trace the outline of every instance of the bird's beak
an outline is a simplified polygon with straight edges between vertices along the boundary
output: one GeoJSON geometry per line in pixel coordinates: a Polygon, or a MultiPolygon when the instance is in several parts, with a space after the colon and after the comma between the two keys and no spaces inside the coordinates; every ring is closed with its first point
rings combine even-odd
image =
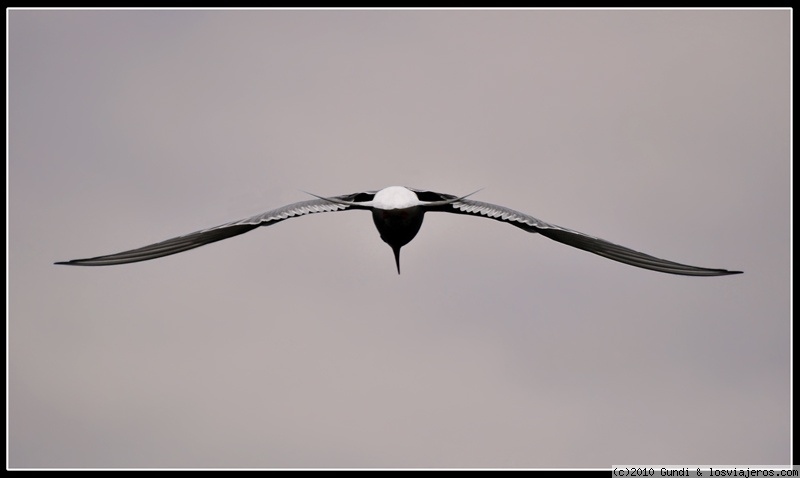
{"type": "Polygon", "coordinates": [[[401,247],[392,247],[394,254],[396,262],[397,270],[399,276],[400,273],[400,251],[401,247]]]}

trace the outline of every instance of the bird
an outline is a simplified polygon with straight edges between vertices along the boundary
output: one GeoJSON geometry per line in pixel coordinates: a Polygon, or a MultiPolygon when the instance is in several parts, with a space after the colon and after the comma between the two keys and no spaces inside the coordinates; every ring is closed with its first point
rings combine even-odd
{"type": "Polygon", "coordinates": [[[380,190],[360,192],[345,195],[325,197],[309,193],[314,199],[294,203],[247,218],[187,234],[142,247],[113,254],[59,262],[54,264],[78,266],[108,266],[146,261],[175,254],[243,234],[259,227],[270,226],[287,219],[318,213],[352,210],[366,210],[371,212],[373,220],[382,240],[392,248],[398,274],[400,274],[400,249],[414,239],[421,227],[426,212],[443,212],[488,218],[515,226],[529,233],[536,233],[555,241],[625,264],[653,271],[684,276],[721,276],[743,273],[739,271],[699,267],[662,259],[580,232],[545,222],[534,217],[503,206],[467,199],[475,193],[459,196],[399,186],[391,186],[380,190]]]}

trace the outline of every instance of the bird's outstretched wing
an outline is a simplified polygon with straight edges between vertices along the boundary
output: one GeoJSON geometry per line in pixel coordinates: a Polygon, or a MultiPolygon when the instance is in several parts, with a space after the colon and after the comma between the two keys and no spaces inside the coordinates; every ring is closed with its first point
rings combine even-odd
{"type": "MultiPolygon", "coordinates": [[[[505,207],[483,202],[465,199],[431,210],[484,217],[508,223],[531,233],[538,233],[552,240],[574,247],[626,264],[650,270],[666,273],[691,276],[718,276],[742,273],[740,271],[731,271],[723,269],[716,269],[693,266],[662,259],[615,244],[605,240],[576,231],[550,224],[523,213],[505,207]]],[[[450,195],[441,195],[445,197],[450,195]]]]}
{"type": "MultiPolygon", "coordinates": [[[[313,199],[292,204],[251,217],[195,232],[131,250],[103,256],[59,262],[54,263],[62,265],[97,266],[116,265],[150,260],[178,253],[242,234],[258,227],[271,225],[290,218],[316,213],[341,211],[354,208],[353,206],[333,203],[323,199],[313,199]]],[[[356,195],[337,196],[338,199],[353,201],[356,195]]]]}

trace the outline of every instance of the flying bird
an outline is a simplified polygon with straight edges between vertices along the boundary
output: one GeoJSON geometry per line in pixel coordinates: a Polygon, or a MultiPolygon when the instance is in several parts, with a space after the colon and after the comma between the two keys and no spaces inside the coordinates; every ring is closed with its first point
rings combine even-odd
{"type": "Polygon", "coordinates": [[[717,276],[737,274],[742,272],[692,266],[654,257],[583,233],[548,223],[505,207],[469,199],[465,197],[397,186],[377,190],[330,197],[313,195],[316,199],[298,202],[251,217],[191,233],[139,248],[103,256],[59,262],[54,264],[85,266],[102,266],[124,264],[150,260],[178,253],[242,234],[262,226],[269,226],[290,218],[318,213],[351,210],[371,210],[374,223],[382,240],[392,248],[398,272],[400,274],[400,250],[414,238],[420,229],[426,212],[445,212],[483,217],[507,223],[531,233],[538,233],[552,240],[623,263],[641,268],[665,273],[690,276],[717,276]]]}

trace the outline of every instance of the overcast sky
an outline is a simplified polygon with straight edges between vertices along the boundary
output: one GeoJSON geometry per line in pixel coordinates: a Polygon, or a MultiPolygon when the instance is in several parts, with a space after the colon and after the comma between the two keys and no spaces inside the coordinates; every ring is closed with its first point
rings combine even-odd
{"type": "Polygon", "coordinates": [[[8,462],[11,467],[603,467],[627,464],[786,465],[790,460],[790,11],[8,11],[8,333],[8,462]],[[494,221],[455,215],[429,214],[417,238],[403,249],[402,275],[397,276],[390,248],[380,240],[368,213],[357,211],[298,218],[202,248],[150,262],[103,268],[55,267],[52,262],[119,252],[307,199],[306,193],[336,195],[383,188],[392,184],[462,195],[484,187],[474,198],[507,206],[551,222],[682,263],[746,271],[743,275],[707,278],[673,276],[622,265],[494,221]]]}

